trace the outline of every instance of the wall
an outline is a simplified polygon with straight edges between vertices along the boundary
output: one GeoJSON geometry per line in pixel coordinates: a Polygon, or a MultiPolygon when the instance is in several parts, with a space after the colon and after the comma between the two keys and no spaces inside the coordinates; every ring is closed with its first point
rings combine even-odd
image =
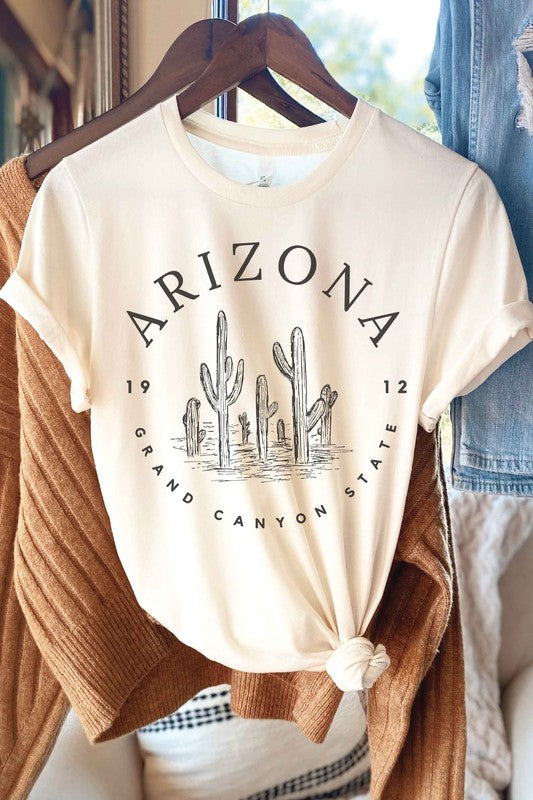
{"type": "Polygon", "coordinates": [[[154,72],[168,49],[179,33],[195,21],[211,16],[211,0],[138,0],[129,0],[128,6],[129,50],[129,88],[130,94],[137,90],[154,72]]]}

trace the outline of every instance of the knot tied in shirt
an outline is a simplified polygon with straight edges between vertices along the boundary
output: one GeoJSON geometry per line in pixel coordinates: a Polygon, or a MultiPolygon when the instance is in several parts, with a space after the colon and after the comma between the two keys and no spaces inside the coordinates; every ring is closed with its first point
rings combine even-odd
{"type": "Polygon", "coordinates": [[[354,637],[341,644],[330,656],[326,664],[326,670],[337,686],[343,691],[363,690],[371,687],[390,664],[390,659],[383,644],[379,644],[375,647],[366,637],[354,637]]]}

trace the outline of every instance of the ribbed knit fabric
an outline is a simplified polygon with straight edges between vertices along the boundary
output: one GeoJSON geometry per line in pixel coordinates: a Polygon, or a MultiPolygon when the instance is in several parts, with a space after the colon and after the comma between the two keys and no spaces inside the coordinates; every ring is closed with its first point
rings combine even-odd
{"type": "MultiPolygon", "coordinates": [[[[61,364],[29,323],[0,301],[0,517],[1,521],[0,692],[0,798],[25,799],[50,752],[70,704],[75,708],[89,740],[94,743],[121,736],[173,712],[203,688],[224,683],[231,684],[231,708],[242,717],[283,719],[295,722],[311,741],[324,741],[342,695],[327,672],[245,673],[217,664],[181,642],[139,607],[120,563],[99,486],[90,445],[90,410],[75,414],[70,405],[68,378],[61,364]]],[[[465,731],[463,657],[447,502],[437,431],[429,435],[419,427],[412,473],[398,545],[384,596],[366,635],[386,646],[392,665],[368,692],[368,732],[372,767],[371,800],[460,800],[464,797],[465,731]]],[[[0,167],[0,286],[15,267],[28,212],[44,176],[30,182],[21,155],[0,167]]]]}

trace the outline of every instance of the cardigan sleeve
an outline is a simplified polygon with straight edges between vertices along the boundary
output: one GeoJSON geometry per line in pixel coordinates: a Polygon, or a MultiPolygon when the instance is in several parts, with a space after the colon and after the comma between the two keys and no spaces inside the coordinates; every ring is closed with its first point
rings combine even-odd
{"type": "Polygon", "coordinates": [[[77,188],[65,163],[61,161],[46,175],[31,207],[23,234],[17,266],[0,290],[0,297],[29,322],[60,361],[70,380],[70,396],[72,408],[78,412],[90,408],[90,358],[92,323],[91,317],[93,276],[89,230],[86,214],[77,188]]]}

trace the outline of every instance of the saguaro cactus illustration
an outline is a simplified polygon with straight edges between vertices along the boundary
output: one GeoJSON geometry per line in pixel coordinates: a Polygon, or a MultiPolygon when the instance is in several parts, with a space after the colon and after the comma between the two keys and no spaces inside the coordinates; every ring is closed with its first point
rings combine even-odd
{"type": "Polygon", "coordinates": [[[307,379],[305,345],[302,330],[296,326],[291,333],[291,350],[292,364],[289,364],[281,346],[277,341],[273,346],[273,356],[276,364],[282,373],[292,382],[293,444],[296,463],[309,463],[309,444],[308,433],[320,419],[326,403],[322,397],[316,400],[310,410],[307,409],[307,379]]]}
{"type": "Polygon", "coordinates": [[[277,438],[278,442],[284,443],[286,440],[285,429],[285,425],[284,421],[281,417],[277,422],[277,438]]]}
{"type": "Polygon", "coordinates": [[[227,355],[227,322],[224,312],[220,309],[217,319],[217,356],[216,379],[216,391],[215,391],[210,371],[206,364],[202,363],[200,367],[200,379],[208,401],[218,415],[219,443],[219,462],[221,467],[228,467],[230,463],[229,438],[229,425],[228,414],[229,408],[238,398],[242,389],[244,366],[243,358],[239,360],[232,390],[228,395],[228,383],[233,371],[233,359],[227,355]]]}
{"type": "Polygon", "coordinates": [[[268,421],[276,412],[278,408],[278,402],[275,401],[269,405],[268,398],[268,386],[265,374],[258,376],[256,382],[256,410],[257,430],[256,434],[259,459],[263,462],[267,460],[268,444],[268,421]]]}
{"type": "Polygon", "coordinates": [[[247,418],[247,412],[244,412],[238,416],[241,425],[242,439],[242,443],[243,445],[248,443],[248,439],[250,434],[250,424],[247,418]]]}
{"type": "Polygon", "coordinates": [[[182,417],[186,433],[186,448],[188,456],[196,456],[200,454],[200,447],[201,443],[205,437],[206,433],[205,429],[199,429],[199,412],[200,402],[196,397],[191,397],[187,403],[186,412],[182,417]]]}
{"type": "Polygon", "coordinates": [[[332,391],[330,385],[326,384],[322,389],[321,396],[324,400],[325,406],[321,421],[321,425],[319,429],[321,444],[331,444],[331,434],[332,408],[337,399],[338,395],[338,391],[332,391]]]}

